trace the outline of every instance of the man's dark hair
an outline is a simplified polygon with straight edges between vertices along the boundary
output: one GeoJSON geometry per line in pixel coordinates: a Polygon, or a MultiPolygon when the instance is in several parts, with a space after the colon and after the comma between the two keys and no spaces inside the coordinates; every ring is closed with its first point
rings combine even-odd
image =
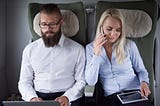
{"type": "Polygon", "coordinates": [[[47,13],[45,14],[50,14],[55,13],[61,17],[62,16],[60,10],[56,4],[46,4],[42,5],[42,7],[40,8],[40,12],[47,13]]]}

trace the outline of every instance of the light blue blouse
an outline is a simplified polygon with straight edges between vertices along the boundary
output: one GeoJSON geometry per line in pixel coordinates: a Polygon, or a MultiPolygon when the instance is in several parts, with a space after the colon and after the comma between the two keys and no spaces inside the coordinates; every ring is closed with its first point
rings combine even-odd
{"type": "Polygon", "coordinates": [[[94,55],[93,46],[93,42],[87,45],[86,48],[86,65],[85,74],[86,82],[90,85],[95,85],[97,82],[99,77],[101,82],[103,86],[104,91],[104,95],[107,96],[112,94],[118,92],[125,90],[140,89],[140,82],[144,81],[148,83],[149,83],[148,73],[144,65],[141,57],[137,47],[134,41],[128,40],[125,46],[125,49],[126,57],[123,63],[119,64],[118,64],[116,60],[116,56],[114,51],[112,51],[112,55],[111,60],[110,62],[109,59],[106,53],[104,48],[102,46],[101,53],[99,56],[94,55]]]}

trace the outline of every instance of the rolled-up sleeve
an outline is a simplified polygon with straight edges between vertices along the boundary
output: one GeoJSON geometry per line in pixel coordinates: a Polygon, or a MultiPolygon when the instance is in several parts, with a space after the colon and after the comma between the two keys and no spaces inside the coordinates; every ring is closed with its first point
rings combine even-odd
{"type": "Polygon", "coordinates": [[[64,96],[68,97],[69,101],[70,102],[74,101],[79,98],[82,97],[83,93],[84,95],[84,88],[86,84],[85,79],[84,73],[85,61],[85,55],[84,48],[83,48],[79,49],[79,51],[78,56],[75,68],[75,75],[74,73],[75,79],[75,84],[69,89],[64,93],[64,96]]]}
{"type": "Polygon", "coordinates": [[[23,52],[22,59],[21,67],[20,76],[18,84],[18,88],[22,96],[22,99],[26,101],[30,101],[30,99],[34,98],[32,97],[37,97],[37,95],[34,89],[33,88],[33,70],[30,64],[29,57],[29,52],[27,47],[26,47],[23,52]]]}
{"type": "Polygon", "coordinates": [[[99,72],[101,61],[102,63],[103,59],[101,56],[98,56],[94,55],[93,46],[92,47],[93,43],[91,43],[87,45],[86,48],[86,61],[85,76],[86,82],[90,85],[95,85],[97,83],[98,79],[99,72]]]}
{"type": "Polygon", "coordinates": [[[135,43],[135,42],[132,41],[130,44],[130,51],[133,68],[135,69],[135,71],[137,74],[140,81],[140,82],[144,81],[148,83],[149,83],[149,80],[148,73],[144,65],[143,61],[141,57],[138,49],[135,43]]]}

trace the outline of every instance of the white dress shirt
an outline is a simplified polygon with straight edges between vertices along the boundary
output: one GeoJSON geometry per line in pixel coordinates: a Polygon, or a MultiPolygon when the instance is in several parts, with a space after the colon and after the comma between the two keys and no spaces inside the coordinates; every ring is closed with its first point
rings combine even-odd
{"type": "Polygon", "coordinates": [[[66,37],[62,34],[62,35],[59,42],[57,46],[51,47],[45,47],[44,43],[41,37],[40,39],[39,39],[26,46],[26,47],[23,52],[22,59],[20,77],[18,84],[18,87],[23,99],[26,101],[30,101],[33,97],[38,97],[35,91],[43,92],[44,93],[65,92],[63,96],[67,96],[70,102],[75,100],[81,97],[83,94],[85,83],[84,73],[85,59],[85,54],[83,46],[82,46],[74,41],[66,37]]]}

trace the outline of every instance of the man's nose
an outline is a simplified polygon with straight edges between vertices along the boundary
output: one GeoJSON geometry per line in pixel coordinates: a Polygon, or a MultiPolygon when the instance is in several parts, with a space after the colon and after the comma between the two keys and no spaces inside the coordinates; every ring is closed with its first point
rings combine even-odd
{"type": "Polygon", "coordinates": [[[45,31],[49,32],[54,30],[51,28],[51,27],[47,26],[45,30],[45,31]]]}
{"type": "Polygon", "coordinates": [[[47,30],[51,30],[52,29],[50,25],[47,25],[46,28],[47,30]]]}

